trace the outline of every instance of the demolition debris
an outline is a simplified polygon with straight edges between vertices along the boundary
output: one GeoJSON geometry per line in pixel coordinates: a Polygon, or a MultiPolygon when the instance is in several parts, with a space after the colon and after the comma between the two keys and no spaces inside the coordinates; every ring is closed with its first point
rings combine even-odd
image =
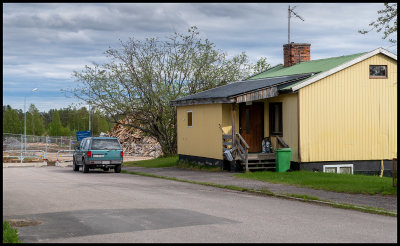
{"type": "MultiPolygon", "coordinates": [[[[115,124],[111,131],[107,133],[107,136],[114,137],[118,138],[122,146],[124,153],[139,156],[152,157],[156,158],[164,153],[161,151],[161,146],[157,140],[153,137],[145,136],[141,130],[119,124],[115,124]]],[[[127,124],[128,120],[126,119],[121,121],[121,123],[127,124]]]]}

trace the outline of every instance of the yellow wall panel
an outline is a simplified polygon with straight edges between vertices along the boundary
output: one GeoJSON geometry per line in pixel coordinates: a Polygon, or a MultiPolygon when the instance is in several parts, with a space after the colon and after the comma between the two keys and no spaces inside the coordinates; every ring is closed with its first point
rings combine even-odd
{"type": "Polygon", "coordinates": [[[291,160],[297,162],[298,160],[298,112],[297,97],[297,93],[293,94],[288,94],[277,96],[279,97],[270,98],[264,101],[264,137],[269,137],[269,103],[278,102],[282,102],[282,128],[283,134],[282,138],[289,146],[292,150],[291,155],[291,160]]]}
{"type": "Polygon", "coordinates": [[[178,154],[212,158],[222,160],[223,158],[222,143],[222,132],[218,125],[223,125],[222,116],[222,104],[206,104],[202,105],[177,106],[177,134],[178,154]],[[192,111],[193,119],[193,127],[187,127],[187,111],[192,111]]]}
{"type": "Polygon", "coordinates": [[[334,161],[359,160],[373,160],[390,159],[397,156],[397,61],[383,55],[378,54],[310,85],[299,90],[300,125],[300,150],[301,162],[334,161]],[[388,79],[369,79],[369,65],[388,65],[388,79]]]}
{"type": "MultiPolygon", "coordinates": [[[[232,104],[222,104],[222,128],[224,132],[223,134],[232,134],[232,104]]],[[[235,131],[236,133],[239,132],[239,105],[237,104],[235,104],[235,131]]]]}

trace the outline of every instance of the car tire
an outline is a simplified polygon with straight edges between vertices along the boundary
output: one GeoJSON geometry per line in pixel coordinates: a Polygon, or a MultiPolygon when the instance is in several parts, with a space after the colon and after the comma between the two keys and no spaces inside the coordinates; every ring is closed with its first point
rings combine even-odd
{"type": "Polygon", "coordinates": [[[79,171],[79,167],[76,162],[75,158],[73,158],[73,171],[79,171]]]}
{"type": "Polygon", "coordinates": [[[89,171],[89,166],[87,165],[83,162],[83,173],[88,173],[89,171]]]}
{"type": "Polygon", "coordinates": [[[120,173],[121,171],[121,163],[120,165],[116,165],[114,168],[114,172],[116,173],[120,173]]]}

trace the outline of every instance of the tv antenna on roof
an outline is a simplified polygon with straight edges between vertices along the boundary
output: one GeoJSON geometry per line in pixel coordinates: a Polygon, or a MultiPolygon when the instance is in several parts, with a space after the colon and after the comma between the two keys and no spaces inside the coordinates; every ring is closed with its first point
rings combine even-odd
{"type": "Polygon", "coordinates": [[[293,8],[292,7],[291,9],[289,4],[288,11],[288,43],[290,46],[290,19],[292,15],[296,17],[297,17],[303,21],[304,21],[304,19],[293,11],[296,7],[295,5],[293,8]]]}

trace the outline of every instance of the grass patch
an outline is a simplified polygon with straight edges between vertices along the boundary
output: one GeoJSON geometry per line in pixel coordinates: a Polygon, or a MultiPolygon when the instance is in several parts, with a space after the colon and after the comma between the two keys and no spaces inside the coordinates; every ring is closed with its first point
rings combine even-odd
{"type": "Polygon", "coordinates": [[[307,201],[314,200],[318,201],[322,199],[319,198],[314,196],[312,196],[301,194],[288,194],[288,196],[296,198],[299,198],[307,201]]]}
{"type": "Polygon", "coordinates": [[[123,166],[134,167],[145,167],[152,168],[171,167],[176,166],[178,161],[178,155],[174,155],[176,156],[163,157],[159,157],[154,159],[147,160],[135,161],[124,162],[123,165],[123,166]]]}
{"type": "Polygon", "coordinates": [[[357,194],[366,194],[397,195],[397,187],[392,187],[392,178],[387,177],[383,177],[354,174],[355,175],[345,174],[326,173],[318,172],[300,171],[281,173],[266,171],[258,172],[234,174],[235,177],[258,180],[273,183],[280,183],[294,185],[300,187],[306,187],[316,189],[357,194]]]}
{"type": "Polygon", "coordinates": [[[12,227],[7,221],[3,221],[3,243],[21,243],[23,242],[19,241],[18,234],[18,230],[13,228],[12,227]]]}
{"type": "Polygon", "coordinates": [[[393,195],[397,195],[397,187],[392,187],[392,178],[386,177],[371,176],[355,174],[354,175],[303,171],[298,171],[281,173],[266,171],[258,172],[251,172],[238,174],[234,174],[234,176],[241,178],[258,180],[273,183],[281,183],[293,185],[300,187],[305,187],[330,191],[358,194],[370,194],[393,195]]]}
{"type": "Polygon", "coordinates": [[[179,159],[178,155],[174,155],[176,156],[163,157],[159,157],[155,159],[136,161],[123,162],[123,166],[132,167],[140,167],[155,168],[170,167],[174,167],[193,170],[210,171],[221,171],[220,167],[202,165],[195,163],[187,161],[179,161],[179,159]]]}
{"type": "Polygon", "coordinates": [[[217,172],[221,171],[221,167],[203,165],[187,161],[178,161],[176,165],[176,167],[185,169],[196,170],[209,171],[213,172],[217,172]]]}

